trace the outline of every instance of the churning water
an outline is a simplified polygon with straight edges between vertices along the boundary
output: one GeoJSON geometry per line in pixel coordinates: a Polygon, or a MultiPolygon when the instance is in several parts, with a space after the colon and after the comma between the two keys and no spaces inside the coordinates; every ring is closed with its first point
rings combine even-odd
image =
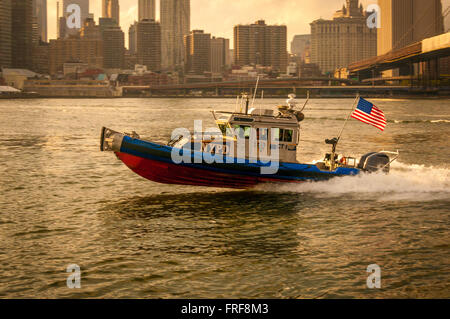
{"type": "Polygon", "coordinates": [[[409,165],[398,162],[394,162],[391,166],[391,170],[389,174],[382,173],[362,174],[354,177],[350,176],[336,178],[328,181],[302,183],[294,186],[290,185],[267,185],[259,186],[257,189],[264,191],[275,192],[287,192],[315,194],[316,196],[335,197],[346,195],[374,200],[383,201],[401,200],[410,201],[431,201],[450,198],[450,170],[445,168],[428,167],[424,165],[409,165]]]}
{"type": "MultiPolygon", "coordinates": [[[[173,128],[192,128],[194,120],[203,119],[206,127],[213,126],[210,110],[233,110],[235,101],[216,99],[187,99],[47,100],[30,100],[0,101],[0,297],[189,298],[252,298],[427,297],[450,297],[449,272],[450,177],[449,172],[450,100],[373,100],[387,114],[388,126],[384,133],[354,120],[350,121],[338,150],[346,155],[361,155],[370,151],[382,150],[400,151],[399,161],[393,164],[390,175],[375,174],[338,178],[326,182],[260,186],[251,191],[241,191],[161,185],[144,180],[133,174],[110,153],[99,153],[99,136],[101,127],[106,126],[119,131],[136,131],[144,138],[156,141],[168,141],[173,128]],[[382,288],[373,290],[366,288],[367,266],[375,263],[381,267],[382,288]],[[74,263],[81,267],[81,290],[68,289],[66,267],[74,263]]],[[[345,99],[313,100],[306,110],[298,156],[303,163],[318,160],[328,149],[323,140],[336,136],[343,124],[353,101],[345,99]]],[[[257,105],[270,109],[284,101],[267,99],[257,105]]]]}

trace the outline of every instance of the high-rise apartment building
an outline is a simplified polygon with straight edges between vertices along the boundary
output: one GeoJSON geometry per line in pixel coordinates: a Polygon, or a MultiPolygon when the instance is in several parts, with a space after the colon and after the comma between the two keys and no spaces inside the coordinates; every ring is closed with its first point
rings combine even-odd
{"type": "Polygon", "coordinates": [[[185,72],[188,73],[198,74],[200,75],[206,72],[211,72],[211,35],[206,33],[202,30],[194,30],[188,35],[184,37],[185,57],[185,72]]]}
{"type": "Polygon", "coordinates": [[[412,43],[420,41],[426,38],[441,34],[444,30],[441,0],[378,0],[381,16],[381,27],[378,31],[378,55],[386,54],[390,51],[404,47],[412,43]]]}
{"type": "Polygon", "coordinates": [[[37,27],[37,31],[38,37],[40,41],[47,42],[48,37],[47,32],[47,0],[33,0],[33,16],[36,17],[37,27]]]}
{"type": "Polygon", "coordinates": [[[39,27],[38,22],[38,18],[35,16],[33,16],[32,19],[32,41],[33,45],[37,45],[38,44],[40,40],[39,27]]]}
{"type": "Polygon", "coordinates": [[[136,51],[138,64],[146,65],[149,71],[161,71],[161,27],[159,23],[152,19],[145,19],[140,21],[136,25],[136,51]]]}
{"type": "MultiPolygon", "coordinates": [[[[78,5],[80,9],[80,13],[81,27],[87,18],[89,18],[89,0],[63,0],[63,14],[62,16],[66,17],[66,19],[72,14],[68,9],[69,5],[74,4],[78,5]]],[[[59,27],[65,27],[65,31],[66,35],[72,35],[77,33],[80,29],[78,28],[69,28],[67,27],[67,23],[64,24],[59,27]]]]}
{"type": "Polygon", "coordinates": [[[305,50],[310,46],[311,40],[311,35],[309,34],[305,34],[303,35],[295,35],[291,43],[291,53],[300,58],[304,59],[305,50]]]}
{"type": "Polygon", "coordinates": [[[283,25],[282,26],[274,25],[266,25],[265,21],[261,20],[253,24],[249,25],[238,25],[234,27],[234,56],[235,64],[240,66],[251,65],[259,65],[271,67],[277,71],[285,71],[287,66],[287,27],[283,25]]]}
{"type": "Polygon", "coordinates": [[[322,19],[316,20],[311,23],[311,63],[317,64],[323,73],[333,72],[338,68],[345,68],[351,63],[377,55],[377,29],[367,27],[367,14],[363,9],[362,5],[358,5],[358,0],[347,0],[343,8],[335,13],[333,20],[326,20],[322,19]]]}
{"type": "Polygon", "coordinates": [[[162,67],[166,70],[181,70],[184,65],[184,36],[189,35],[190,33],[190,0],[160,0],[160,17],[162,37],[162,67]]]}
{"type": "Polygon", "coordinates": [[[63,14],[62,2],[61,1],[57,1],[56,6],[56,16],[57,24],[56,28],[57,32],[57,38],[64,38],[65,36],[65,24],[66,24],[64,15],[63,14]]]}
{"type": "Polygon", "coordinates": [[[12,24],[12,15],[11,0],[1,0],[0,5],[0,68],[4,67],[9,68],[12,64],[12,44],[11,40],[12,24]]]}
{"type": "Polygon", "coordinates": [[[105,18],[110,18],[115,20],[118,25],[120,25],[120,9],[119,0],[102,0],[102,17],[105,18]]]}
{"type": "Polygon", "coordinates": [[[32,58],[31,60],[33,49],[33,0],[22,0],[20,1],[12,1],[12,28],[11,32],[12,40],[12,66],[15,68],[19,68],[32,69],[32,58]]]}
{"type": "Polygon", "coordinates": [[[146,19],[151,19],[156,20],[156,0],[139,0],[138,5],[138,11],[139,21],[146,19]]]}
{"type": "Polygon", "coordinates": [[[80,37],[83,39],[101,40],[101,34],[99,25],[96,25],[94,19],[89,18],[84,21],[82,28],[80,30],[80,37]]]}
{"type": "Polygon", "coordinates": [[[50,49],[49,43],[45,42],[39,42],[38,44],[33,47],[33,52],[32,61],[33,67],[32,71],[42,74],[49,74],[49,47],[50,49]]]}
{"type": "Polygon", "coordinates": [[[103,68],[103,41],[100,39],[87,39],[74,36],[75,37],[64,38],[50,41],[49,56],[49,72],[53,75],[63,71],[64,63],[71,62],[77,62],[86,63],[89,67],[96,68],[103,68]]]}
{"type": "Polygon", "coordinates": [[[66,36],[66,18],[64,17],[59,17],[58,20],[58,34],[57,38],[65,38],[66,36]]]}
{"type": "Polygon", "coordinates": [[[100,18],[99,22],[99,26],[103,43],[103,67],[107,69],[120,69],[124,67],[125,43],[125,38],[124,33],[120,27],[113,18],[100,18]]]}
{"type": "Polygon", "coordinates": [[[130,25],[129,30],[129,44],[128,48],[129,50],[129,54],[133,55],[136,54],[137,50],[136,45],[137,40],[137,36],[136,29],[137,23],[135,20],[134,24],[130,25]]]}
{"type": "Polygon", "coordinates": [[[230,65],[229,56],[228,58],[229,52],[229,39],[212,37],[210,47],[211,45],[211,72],[216,73],[220,73],[226,70],[230,65]]]}

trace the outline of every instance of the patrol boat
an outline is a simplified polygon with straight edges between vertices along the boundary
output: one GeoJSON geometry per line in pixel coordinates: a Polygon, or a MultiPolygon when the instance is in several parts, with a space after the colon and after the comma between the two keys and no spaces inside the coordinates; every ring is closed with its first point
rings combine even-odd
{"type": "Polygon", "coordinates": [[[360,158],[340,156],[336,151],[340,138],[328,139],[324,142],[331,147],[331,152],[327,153],[322,161],[315,163],[300,163],[297,159],[297,149],[300,139],[301,123],[305,118],[303,111],[308,102],[309,97],[301,109],[297,109],[297,103],[292,93],[285,104],[272,109],[263,109],[249,108],[249,96],[243,95],[237,103],[234,112],[212,112],[218,129],[222,135],[211,138],[218,133],[203,132],[193,136],[185,134],[176,135],[169,143],[165,144],[143,140],[137,133],[122,133],[103,127],[101,133],[101,151],[111,151],[128,167],[137,174],[154,182],[170,184],[246,189],[265,183],[292,183],[327,180],[334,177],[358,175],[363,172],[389,171],[391,163],[397,159],[398,153],[384,151],[368,153],[360,158]],[[226,134],[231,131],[237,134],[226,134]],[[395,155],[392,160],[389,155],[395,155]],[[266,156],[259,156],[264,152],[266,156]]]}

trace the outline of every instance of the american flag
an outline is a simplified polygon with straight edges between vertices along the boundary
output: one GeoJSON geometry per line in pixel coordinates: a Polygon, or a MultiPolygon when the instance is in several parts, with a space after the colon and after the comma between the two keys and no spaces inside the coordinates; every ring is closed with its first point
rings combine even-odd
{"type": "Polygon", "coordinates": [[[353,113],[351,117],[356,119],[360,121],[373,126],[384,132],[387,122],[384,113],[374,105],[366,100],[360,97],[357,107],[353,113]]]}

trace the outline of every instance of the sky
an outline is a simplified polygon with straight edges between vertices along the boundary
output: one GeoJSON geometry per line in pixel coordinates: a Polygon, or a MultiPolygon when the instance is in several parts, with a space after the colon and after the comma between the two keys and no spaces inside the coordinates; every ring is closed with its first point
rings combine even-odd
{"type": "MultiPolygon", "coordinates": [[[[266,20],[266,24],[285,24],[288,28],[288,43],[297,34],[306,34],[310,33],[309,23],[320,18],[331,19],[335,11],[341,9],[346,0],[191,0],[191,29],[199,29],[218,37],[233,38],[233,27],[238,24],[249,24],[261,19],[266,20]]],[[[126,43],[128,43],[128,28],[138,17],[138,0],[120,0],[121,26],[126,36],[126,43]]],[[[49,39],[56,39],[56,4],[58,0],[48,0],[48,17],[49,39]]],[[[97,22],[100,16],[102,0],[90,0],[90,10],[94,15],[97,22]]],[[[370,4],[377,3],[377,0],[360,0],[364,7],[370,4]]],[[[450,0],[443,0],[443,7],[450,5],[450,0]]],[[[159,19],[159,5],[157,5],[157,19],[159,19]]]]}

